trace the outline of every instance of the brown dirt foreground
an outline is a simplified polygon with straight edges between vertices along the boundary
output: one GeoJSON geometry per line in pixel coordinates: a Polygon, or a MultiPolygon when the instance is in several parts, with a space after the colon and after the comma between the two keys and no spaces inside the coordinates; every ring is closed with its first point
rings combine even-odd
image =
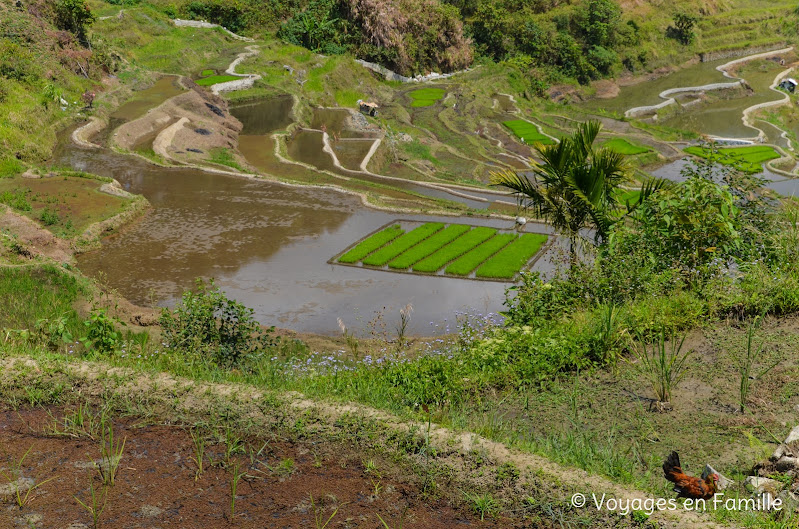
{"type": "Polygon", "coordinates": [[[78,504],[78,499],[91,506],[91,485],[95,488],[101,513],[99,520],[102,527],[131,528],[170,527],[193,528],[267,528],[320,527],[330,518],[329,527],[379,527],[378,515],[391,524],[404,520],[404,527],[446,528],[457,527],[513,527],[509,521],[493,520],[481,524],[471,512],[457,511],[442,500],[425,501],[410,484],[382,478],[380,469],[367,471],[357,451],[336,451],[309,443],[262,441],[251,455],[241,453],[253,448],[235,438],[220,442],[209,440],[205,454],[204,471],[198,476],[194,441],[187,430],[174,426],[148,424],[132,418],[113,421],[117,442],[126,439],[114,485],[104,489],[96,465],[100,460],[100,441],[85,434],[76,439],[69,435],[53,436],[53,424],[61,418],[65,410],[38,408],[0,412],[0,469],[8,475],[0,489],[4,505],[0,510],[0,527],[75,528],[93,525],[90,512],[78,504]],[[26,504],[20,509],[9,482],[22,477],[24,498],[29,484],[42,483],[31,491],[26,504]],[[233,505],[231,487],[235,475],[242,473],[233,505]],[[225,455],[231,445],[234,455],[225,455]]]}
{"type": "MultiPolygon", "coordinates": [[[[518,452],[468,432],[461,433],[431,425],[429,447],[425,447],[426,425],[415,424],[366,407],[313,402],[298,394],[276,395],[244,385],[196,382],[159,373],[142,373],[98,363],[19,357],[0,358],[0,402],[30,402],[35,395],[40,403],[101,404],[113,411],[116,440],[127,438],[116,486],[110,489],[101,527],[277,527],[321,527],[337,506],[341,507],[327,527],[382,528],[378,513],[392,528],[511,527],[556,527],[572,492],[603,494],[620,500],[650,497],[580,470],[564,468],[536,455],[518,452]],[[508,515],[481,521],[464,504],[466,495],[489,490],[497,501],[494,509],[508,515]],[[208,436],[206,470],[195,483],[195,447],[186,425],[208,436]],[[518,479],[502,484],[496,469],[511,462],[521,471],[518,479]],[[231,483],[237,467],[248,475],[238,483],[234,516],[230,516],[231,483]],[[421,493],[426,471],[436,484],[432,496],[421,493]],[[366,461],[374,457],[382,477],[366,472],[366,461]],[[228,458],[223,454],[230,445],[250,447],[228,458]],[[310,494],[315,498],[316,510],[310,508],[310,494]],[[318,525],[313,513],[324,517],[318,525]],[[373,494],[378,479],[381,492],[373,494]]],[[[31,504],[19,509],[15,503],[0,499],[0,529],[15,527],[78,529],[73,521],[91,526],[91,517],[74,499],[89,500],[89,484],[101,490],[97,469],[87,462],[100,458],[100,444],[96,439],[50,438],[42,432],[59,417],[59,408],[41,408],[0,414],[0,470],[8,474],[30,449],[17,476],[40,483],[54,477],[31,492],[31,504]]],[[[649,521],[662,527],[719,527],[694,512],[679,510],[654,513],[649,521]]],[[[582,518],[582,525],[597,527],[630,527],[631,518],[598,511],[590,505],[570,514],[582,518]]]]}

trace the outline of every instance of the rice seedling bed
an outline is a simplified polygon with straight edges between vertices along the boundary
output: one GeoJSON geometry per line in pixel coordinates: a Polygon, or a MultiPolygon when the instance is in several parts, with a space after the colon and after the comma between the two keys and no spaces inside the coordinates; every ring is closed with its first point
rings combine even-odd
{"type": "Polygon", "coordinates": [[[623,138],[614,138],[602,144],[602,146],[620,154],[629,155],[634,155],[646,153],[652,151],[652,149],[635,144],[634,144],[623,138]]]}
{"type": "Polygon", "coordinates": [[[539,129],[535,124],[525,120],[518,119],[516,120],[503,121],[503,124],[509,129],[519,138],[528,144],[540,143],[545,144],[553,144],[554,142],[551,138],[541,133],[539,129]]]}
{"type": "Polygon", "coordinates": [[[202,86],[209,86],[230,81],[241,79],[241,77],[229,75],[213,75],[208,77],[202,78],[195,81],[197,85],[202,86]]]}
{"type": "Polygon", "coordinates": [[[380,229],[346,250],[338,257],[333,257],[329,262],[345,265],[424,275],[434,274],[442,276],[503,281],[512,280],[541,249],[549,237],[543,234],[525,234],[520,236],[514,231],[482,226],[473,226],[464,224],[436,222],[419,223],[418,221],[398,220],[380,229]]]}
{"type": "Polygon", "coordinates": [[[498,231],[494,228],[482,227],[477,227],[413,265],[414,272],[432,273],[442,268],[449,263],[495,235],[498,231]]]}
{"type": "Polygon", "coordinates": [[[403,234],[404,230],[398,225],[393,225],[378,232],[365,239],[341,256],[338,260],[343,263],[355,263],[360,261],[368,255],[403,234]]]}
{"type": "Polygon", "coordinates": [[[487,259],[517,238],[516,233],[507,233],[503,234],[498,234],[481,245],[468,252],[453,262],[445,269],[445,273],[460,276],[466,276],[487,259]]]}
{"type": "Polygon", "coordinates": [[[459,224],[453,224],[431,236],[415,246],[406,251],[387,265],[391,268],[398,269],[407,269],[422,259],[461,236],[470,230],[470,226],[459,224]]]}
{"type": "Polygon", "coordinates": [[[729,148],[720,148],[716,154],[711,149],[695,146],[684,148],[684,152],[703,158],[707,159],[712,157],[716,161],[722,164],[732,166],[739,170],[752,174],[758,173],[763,170],[763,163],[770,160],[780,158],[779,154],[773,147],[767,146],[753,146],[729,148]]]}
{"type": "Polygon", "coordinates": [[[509,279],[515,276],[519,271],[540,249],[548,239],[547,235],[527,233],[522,235],[490,258],[476,270],[475,275],[482,278],[505,278],[509,279]]]}
{"type": "Polygon", "coordinates": [[[438,100],[442,99],[446,92],[444,89],[436,88],[424,88],[407,93],[411,99],[411,107],[426,107],[434,105],[438,100]]]}
{"type": "Polygon", "coordinates": [[[395,240],[362,260],[364,265],[373,266],[383,266],[410,248],[444,227],[444,223],[425,223],[417,228],[399,237],[395,240]]]}

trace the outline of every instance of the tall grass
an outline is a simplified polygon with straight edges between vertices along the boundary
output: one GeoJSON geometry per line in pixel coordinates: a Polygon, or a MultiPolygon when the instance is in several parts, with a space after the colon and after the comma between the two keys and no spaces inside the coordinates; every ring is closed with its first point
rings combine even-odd
{"type": "Polygon", "coordinates": [[[683,353],[682,349],[686,335],[679,339],[673,333],[667,342],[665,330],[661,330],[652,342],[648,343],[640,333],[632,344],[632,354],[636,362],[628,360],[635,370],[645,377],[651,385],[659,403],[669,403],[674,389],[686,375],[686,362],[693,352],[691,349],[683,353]]]}

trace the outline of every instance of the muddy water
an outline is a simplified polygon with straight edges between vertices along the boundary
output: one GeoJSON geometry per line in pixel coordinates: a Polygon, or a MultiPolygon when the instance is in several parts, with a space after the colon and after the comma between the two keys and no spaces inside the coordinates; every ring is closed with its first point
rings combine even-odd
{"type": "MultiPolygon", "coordinates": [[[[382,225],[397,219],[395,215],[363,208],[355,197],[329,190],[297,188],[261,181],[216,175],[188,169],[163,169],[136,158],[102,150],[88,150],[70,145],[63,133],[55,162],[118,179],[126,190],[146,196],[154,209],[141,220],[104,242],[102,249],[79,256],[79,268],[91,276],[103,275],[107,283],[135,302],[146,303],[151,296],[161,305],[173,305],[183,290],[191,288],[195,277],[214,277],[227,294],[253,308],[259,321],[308,332],[337,333],[337,316],[356,328],[384,307],[389,321],[406,302],[414,305],[413,333],[426,334],[445,330],[447,322],[454,322],[455,311],[484,312],[501,310],[505,283],[416,276],[327,264],[327,260],[347,246],[382,225]]],[[[473,223],[508,228],[509,222],[475,218],[473,223]]],[[[437,217],[401,216],[414,220],[433,220],[437,217]]]]}
{"type": "Polygon", "coordinates": [[[682,87],[699,86],[707,84],[732,81],[715,68],[730,61],[726,59],[702,63],[697,63],[677,71],[671,74],[633,85],[621,87],[618,96],[610,99],[592,99],[578,105],[588,110],[597,110],[601,109],[622,114],[628,109],[641,106],[655,105],[663,101],[658,95],[664,90],[682,87]]]}
{"type": "Polygon", "coordinates": [[[294,103],[293,96],[285,95],[233,106],[229,110],[243,124],[245,133],[249,135],[265,135],[275,131],[284,129],[292,123],[292,110],[294,103]]]}
{"type": "Polygon", "coordinates": [[[374,143],[375,140],[341,140],[332,142],[332,147],[340,163],[347,169],[359,171],[361,163],[365,158],[374,143]]]}
{"type": "Polygon", "coordinates": [[[156,81],[153,86],[144,90],[135,93],[132,99],[119,107],[115,112],[110,115],[110,119],[125,120],[132,120],[138,118],[148,110],[157,106],[168,99],[181,93],[185,90],[178,83],[178,78],[174,76],[165,76],[156,81]]]}
{"type": "MultiPolygon", "coordinates": [[[[753,91],[741,97],[723,98],[708,104],[703,103],[685,109],[681,112],[661,122],[665,126],[689,130],[720,137],[738,138],[753,137],[758,136],[758,131],[743,124],[742,119],[743,111],[750,106],[783,98],[780,94],[770,90],[769,87],[778,73],[785,68],[771,61],[756,61],[751,68],[744,68],[739,75],[746,79],[753,91]]],[[[728,93],[740,93],[735,91],[718,91],[711,95],[724,97],[728,93]]]]}
{"type": "MultiPolygon", "coordinates": [[[[745,78],[751,90],[742,89],[711,91],[707,92],[708,102],[701,101],[705,96],[701,94],[681,94],[676,97],[680,104],[688,104],[684,108],[668,107],[672,112],[658,123],[665,126],[714,136],[732,138],[750,138],[758,135],[759,131],[742,123],[742,112],[750,106],[780,99],[781,95],[768,89],[775,76],[785,68],[772,60],[760,59],[742,65],[734,76],[745,78]]],[[[664,90],[681,87],[700,86],[705,84],[734,81],[715,69],[719,65],[728,61],[717,61],[697,64],[661,78],[621,88],[619,95],[611,99],[594,99],[579,105],[588,111],[603,109],[621,114],[631,108],[664,102],[658,95],[664,90]]],[[[769,138],[780,144],[778,139],[773,137],[773,127],[762,127],[769,138]]]]}

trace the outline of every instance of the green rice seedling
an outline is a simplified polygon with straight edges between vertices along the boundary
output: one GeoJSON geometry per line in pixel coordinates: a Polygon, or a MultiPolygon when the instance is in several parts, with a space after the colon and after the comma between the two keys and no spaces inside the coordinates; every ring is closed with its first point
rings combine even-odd
{"type": "Polygon", "coordinates": [[[541,133],[539,129],[535,124],[525,120],[518,119],[503,122],[503,124],[525,143],[528,144],[540,143],[547,144],[553,144],[554,142],[551,138],[541,133]]]}
{"type": "Polygon", "coordinates": [[[113,486],[115,482],[115,478],[123,455],[126,438],[123,438],[121,442],[115,441],[114,436],[113,424],[111,424],[101,426],[101,436],[100,441],[101,457],[97,466],[98,472],[104,485],[109,486],[113,486]]]}
{"type": "Polygon", "coordinates": [[[634,144],[623,138],[615,138],[602,144],[602,147],[609,149],[620,154],[629,155],[635,155],[650,152],[652,149],[634,144]]]}
{"type": "Polygon", "coordinates": [[[413,265],[414,272],[422,272],[431,273],[440,269],[450,262],[464,254],[495,235],[497,230],[493,228],[483,227],[477,227],[438,250],[432,254],[413,265]]]}
{"type": "Polygon", "coordinates": [[[203,464],[205,457],[205,438],[196,429],[192,429],[190,433],[192,438],[195,456],[191,459],[196,463],[197,467],[195,474],[195,481],[198,481],[203,472],[203,464]]]}
{"type": "Polygon", "coordinates": [[[232,472],[230,484],[230,514],[231,520],[235,515],[235,505],[237,489],[238,484],[240,480],[245,474],[247,472],[239,472],[239,465],[237,462],[232,465],[232,472]]]}
{"type": "Polygon", "coordinates": [[[362,264],[372,266],[383,266],[390,261],[402,253],[440,230],[444,227],[444,223],[426,223],[407,233],[399,237],[389,244],[385,246],[363,259],[362,264]]]}
{"type": "Polygon", "coordinates": [[[499,509],[499,503],[489,494],[483,494],[481,495],[464,492],[465,497],[469,501],[474,512],[480,515],[480,520],[484,521],[486,515],[492,516],[496,515],[499,509]]]}
{"type": "Polygon", "coordinates": [[[510,244],[488,259],[476,272],[476,277],[493,278],[500,278],[507,279],[511,278],[539,251],[541,247],[549,238],[545,235],[527,233],[522,235],[510,244]]]}
{"type": "Polygon", "coordinates": [[[744,413],[752,384],[764,376],[780,363],[780,358],[764,367],[755,374],[756,366],[762,358],[764,350],[763,342],[756,347],[753,344],[755,331],[759,323],[759,317],[750,323],[747,333],[747,339],[746,350],[743,356],[736,359],[735,366],[740,378],[739,391],[739,407],[740,413],[744,413]]]}
{"type": "Polygon", "coordinates": [[[642,335],[638,334],[637,340],[632,342],[631,347],[633,358],[637,362],[627,359],[631,366],[648,380],[654,391],[662,409],[667,409],[662,405],[670,401],[672,391],[686,375],[686,361],[694,351],[690,350],[682,354],[681,350],[685,340],[685,334],[679,341],[676,336],[672,335],[667,346],[665,330],[662,330],[651,345],[645,341],[642,335]]]}
{"type": "Polygon", "coordinates": [[[338,511],[342,505],[337,505],[335,509],[325,522],[324,517],[324,513],[322,508],[317,507],[314,501],[312,494],[309,494],[310,498],[311,506],[314,516],[315,525],[316,529],[324,529],[328,526],[330,522],[336,515],[338,511]]]}
{"type": "Polygon", "coordinates": [[[45,429],[44,434],[52,436],[59,437],[88,438],[94,440],[100,433],[100,426],[104,424],[106,411],[104,409],[99,415],[92,412],[92,411],[87,403],[80,403],[77,409],[72,412],[65,414],[63,418],[59,419],[53,417],[53,424],[45,429]]]}
{"type": "Polygon", "coordinates": [[[279,464],[273,467],[267,465],[267,468],[274,473],[278,475],[283,477],[287,477],[294,473],[296,469],[296,465],[293,459],[287,458],[282,460],[279,464]]]}
{"type": "Polygon", "coordinates": [[[207,77],[215,74],[215,70],[211,69],[204,69],[201,73],[201,77],[207,77]]]}
{"type": "Polygon", "coordinates": [[[96,491],[92,482],[90,482],[90,499],[85,503],[76,496],[74,498],[83,508],[89,512],[92,517],[92,527],[95,529],[99,529],[100,525],[100,517],[106,506],[108,491],[107,487],[103,487],[102,504],[100,502],[100,498],[96,491]]]}
{"type": "Polygon", "coordinates": [[[404,523],[403,521],[404,515],[400,519],[397,525],[389,526],[387,522],[378,514],[376,514],[377,517],[381,523],[384,529],[402,529],[404,523]]]}
{"type": "Polygon", "coordinates": [[[242,79],[242,77],[235,76],[229,75],[213,75],[195,81],[197,85],[205,87],[221,83],[235,80],[242,79]]]}
{"type": "Polygon", "coordinates": [[[773,147],[767,146],[753,146],[726,148],[717,149],[712,146],[703,147],[699,146],[692,146],[684,149],[684,152],[706,159],[711,159],[722,164],[732,166],[744,172],[752,174],[762,171],[762,164],[767,161],[779,158],[779,154],[773,147]]]}
{"type": "Polygon", "coordinates": [[[473,270],[490,257],[517,238],[517,234],[498,234],[468,252],[451,263],[444,271],[448,274],[466,276],[473,270]]]}
{"type": "Polygon", "coordinates": [[[412,91],[408,94],[411,99],[411,107],[426,107],[434,105],[438,100],[442,99],[446,92],[444,89],[436,88],[425,88],[412,91]]]}
{"type": "Polygon", "coordinates": [[[35,480],[27,480],[29,485],[24,489],[23,484],[26,480],[22,474],[22,466],[26,458],[31,451],[33,447],[32,445],[19,460],[12,463],[12,467],[11,476],[1,471],[0,472],[7,481],[9,486],[13,489],[15,502],[20,509],[27,505],[33,498],[32,494],[37,489],[46,483],[56,478],[56,476],[47,479],[37,483],[35,480]]]}
{"type": "Polygon", "coordinates": [[[398,224],[387,228],[373,235],[362,241],[339,258],[338,261],[342,263],[354,263],[358,262],[371,253],[405,233],[398,224]]]}
{"type": "Polygon", "coordinates": [[[396,269],[406,269],[459,237],[470,230],[470,226],[459,224],[454,224],[434,234],[418,244],[407,250],[394,260],[389,262],[388,267],[396,269]]]}
{"type": "Polygon", "coordinates": [[[381,480],[379,479],[375,479],[370,477],[370,481],[372,485],[373,489],[373,495],[375,498],[378,497],[383,488],[381,484],[381,480]]]}
{"type": "Polygon", "coordinates": [[[224,438],[223,440],[225,448],[224,459],[225,465],[230,464],[233,455],[244,452],[244,444],[241,438],[235,434],[232,428],[226,427],[224,433],[224,438]]]}

